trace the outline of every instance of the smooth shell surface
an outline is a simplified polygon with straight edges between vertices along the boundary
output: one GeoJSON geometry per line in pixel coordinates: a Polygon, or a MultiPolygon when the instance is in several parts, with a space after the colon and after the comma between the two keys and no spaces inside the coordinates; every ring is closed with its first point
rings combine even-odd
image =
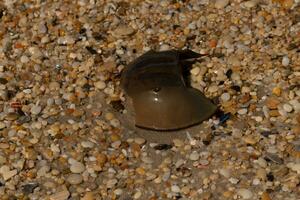
{"type": "Polygon", "coordinates": [[[194,52],[188,50],[182,51],[177,51],[173,50],[160,52],[150,51],[133,61],[122,73],[121,82],[123,88],[132,101],[135,114],[135,122],[138,127],[157,130],[174,130],[184,128],[199,123],[208,118],[216,111],[216,106],[209,101],[200,91],[190,87],[187,87],[182,74],[183,74],[182,61],[187,59],[199,57],[200,55],[194,52]]]}

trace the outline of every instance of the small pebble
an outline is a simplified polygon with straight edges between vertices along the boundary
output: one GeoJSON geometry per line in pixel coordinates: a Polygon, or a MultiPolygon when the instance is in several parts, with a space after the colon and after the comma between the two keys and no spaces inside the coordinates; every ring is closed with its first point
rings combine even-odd
{"type": "Polygon", "coordinates": [[[282,59],[282,65],[286,67],[287,66],[289,65],[290,61],[290,59],[286,56],[285,55],[282,59]]]}
{"type": "Polygon", "coordinates": [[[237,191],[238,195],[239,195],[244,199],[252,199],[253,195],[251,191],[247,189],[240,189],[237,191]]]}
{"type": "Polygon", "coordinates": [[[284,110],[289,113],[290,112],[292,112],[293,108],[290,104],[284,104],[283,107],[284,110]]]}
{"type": "Polygon", "coordinates": [[[71,164],[70,169],[70,171],[73,173],[82,173],[85,169],[85,167],[81,162],[75,161],[71,164]]]}
{"type": "Polygon", "coordinates": [[[190,160],[194,161],[198,160],[200,156],[198,152],[194,151],[190,154],[190,157],[189,155],[190,160]]]}
{"type": "Polygon", "coordinates": [[[73,185],[76,185],[81,183],[83,179],[81,175],[79,174],[70,174],[67,178],[66,180],[68,180],[66,181],[73,185]]]}
{"type": "Polygon", "coordinates": [[[215,4],[215,8],[219,9],[223,9],[225,7],[229,4],[229,0],[216,0],[215,4]]]}
{"type": "Polygon", "coordinates": [[[32,114],[37,115],[41,112],[42,109],[41,106],[33,105],[35,106],[32,106],[30,111],[31,111],[32,114]]]}
{"type": "Polygon", "coordinates": [[[176,185],[172,185],[171,187],[171,191],[177,193],[179,193],[180,192],[180,188],[176,185]]]}

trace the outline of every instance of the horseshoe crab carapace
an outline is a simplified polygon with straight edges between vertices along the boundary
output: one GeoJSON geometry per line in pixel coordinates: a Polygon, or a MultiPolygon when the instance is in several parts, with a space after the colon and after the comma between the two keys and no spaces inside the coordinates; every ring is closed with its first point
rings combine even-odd
{"type": "Polygon", "coordinates": [[[183,73],[184,61],[202,56],[201,55],[189,50],[174,50],[158,52],[151,50],[139,57],[125,68],[121,76],[121,84],[126,94],[131,98],[135,114],[135,123],[137,127],[156,130],[173,130],[185,128],[199,123],[213,115],[217,107],[198,90],[187,86],[183,73]]]}

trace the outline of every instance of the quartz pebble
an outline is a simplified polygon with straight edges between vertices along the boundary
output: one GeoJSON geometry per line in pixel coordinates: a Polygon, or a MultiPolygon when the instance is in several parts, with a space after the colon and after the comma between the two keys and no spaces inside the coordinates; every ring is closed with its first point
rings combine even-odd
{"type": "Polygon", "coordinates": [[[5,165],[3,165],[2,167],[1,165],[0,172],[0,173],[5,181],[9,180],[10,179],[16,175],[17,174],[17,170],[16,169],[12,170],[10,170],[9,166],[5,165]]]}
{"type": "Polygon", "coordinates": [[[189,155],[190,160],[195,161],[199,159],[200,155],[199,156],[198,152],[194,151],[190,154],[190,157],[189,155]]]}
{"type": "Polygon", "coordinates": [[[283,107],[283,109],[287,112],[292,112],[293,108],[292,106],[288,104],[284,104],[283,107]]]}
{"type": "Polygon", "coordinates": [[[180,188],[176,185],[172,185],[171,187],[171,191],[177,193],[179,193],[180,192],[180,188]]]}
{"type": "Polygon", "coordinates": [[[221,100],[225,102],[230,100],[230,94],[228,93],[223,93],[221,96],[221,100]]]}
{"type": "Polygon", "coordinates": [[[221,9],[225,7],[229,4],[229,0],[216,0],[215,4],[215,8],[220,9],[221,9]]]}
{"type": "Polygon", "coordinates": [[[290,59],[286,56],[285,55],[282,59],[282,65],[285,66],[285,67],[289,65],[290,59]]]}
{"type": "Polygon", "coordinates": [[[236,192],[243,198],[241,199],[252,199],[253,195],[251,191],[247,189],[240,189],[236,192]]]}
{"type": "Polygon", "coordinates": [[[81,183],[82,181],[83,180],[81,175],[79,174],[70,174],[67,178],[66,180],[68,180],[66,181],[73,185],[76,185],[81,183]]]}
{"type": "Polygon", "coordinates": [[[73,161],[70,167],[70,171],[73,173],[81,173],[85,170],[85,166],[81,163],[77,161],[73,161]]]}

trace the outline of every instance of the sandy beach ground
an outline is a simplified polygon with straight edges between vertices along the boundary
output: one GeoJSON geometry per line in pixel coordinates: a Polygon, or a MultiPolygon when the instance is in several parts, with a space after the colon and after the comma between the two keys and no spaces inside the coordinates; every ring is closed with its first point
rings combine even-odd
{"type": "Polygon", "coordinates": [[[137,199],[146,200],[224,200],[228,199],[271,200],[296,200],[300,199],[300,29],[300,0],[217,0],[213,1],[205,0],[131,0],[126,1],[116,0],[1,0],[0,5],[0,200],[133,200],[137,199]],[[156,50],[181,49],[186,48],[207,55],[196,62],[190,71],[191,86],[201,91],[224,112],[190,128],[171,132],[157,132],[135,128],[133,113],[126,97],[120,87],[120,76],[122,71],[130,62],[150,49],[156,50]]]}

